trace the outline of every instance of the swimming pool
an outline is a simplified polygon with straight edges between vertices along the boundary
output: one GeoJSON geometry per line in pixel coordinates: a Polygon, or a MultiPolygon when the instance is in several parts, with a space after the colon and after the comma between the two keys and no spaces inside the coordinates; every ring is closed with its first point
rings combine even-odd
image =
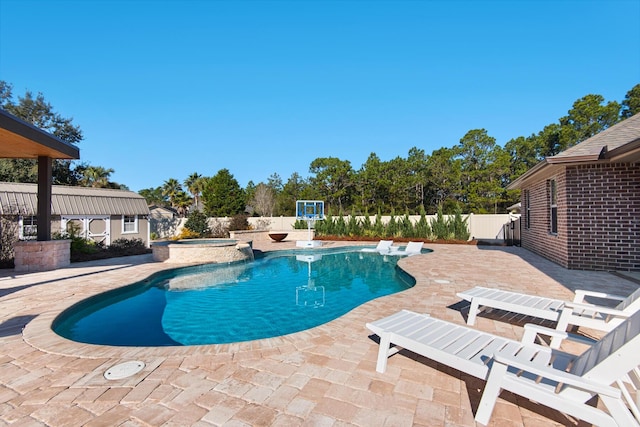
{"type": "Polygon", "coordinates": [[[231,343],[280,336],[304,330],[329,322],[372,299],[402,291],[413,286],[416,281],[396,265],[399,257],[388,257],[373,253],[361,253],[358,247],[333,249],[280,251],[269,254],[252,262],[240,262],[227,265],[213,264],[175,269],[157,273],[144,281],[92,297],[73,306],[61,314],[53,323],[53,331],[66,338],[83,343],[122,346],[169,346],[231,343]]]}

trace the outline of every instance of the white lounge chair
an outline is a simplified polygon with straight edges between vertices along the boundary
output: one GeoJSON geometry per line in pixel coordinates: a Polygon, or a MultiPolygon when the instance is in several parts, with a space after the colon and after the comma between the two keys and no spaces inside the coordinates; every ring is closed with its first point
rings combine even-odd
{"type": "Polygon", "coordinates": [[[392,250],[386,254],[388,255],[399,256],[411,256],[415,255],[420,254],[424,243],[422,242],[408,242],[404,250],[398,249],[392,250]]]}
{"type": "Polygon", "coordinates": [[[567,333],[535,325],[526,325],[523,340],[519,342],[409,311],[404,310],[388,317],[366,324],[367,328],[380,337],[380,343],[376,371],[385,373],[388,357],[401,350],[391,345],[401,347],[445,365],[487,381],[476,416],[476,421],[487,425],[500,391],[505,390],[600,426],[640,426],[640,412],[627,387],[640,388],[640,357],[640,311],[632,316],[602,338],[580,356],[576,356],[536,344],[534,340],[537,334],[567,337],[567,333]],[[586,404],[595,394],[603,401],[608,413],[586,404]]]}
{"type": "Polygon", "coordinates": [[[388,253],[391,250],[393,250],[393,240],[380,240],[375,248],[362,248],[361,251],[364,252],[376,252],[384,254],[388,253]]]}
{"type": "MultiPolygon", "coordinates": [[[[640,288],[627,297],[583,290],[577,290],[573,301],[566,301],[483,287],[476,287],[466,291],[457,293],[459,297],[470,302],[467,324],[474,325],[478,312],[487,308],[494,308],[558,322],[556,328],[564,332],[569,325],[582,326],[603,331],[610,331],[631,315],[640,309],[640,288]],[[584,297],[592,297],[611,300],[620,301],[618,305],[612,308],[586,303],[584,297]]],[[[557,340],[552,346],[557,347],[557,340]]]]}

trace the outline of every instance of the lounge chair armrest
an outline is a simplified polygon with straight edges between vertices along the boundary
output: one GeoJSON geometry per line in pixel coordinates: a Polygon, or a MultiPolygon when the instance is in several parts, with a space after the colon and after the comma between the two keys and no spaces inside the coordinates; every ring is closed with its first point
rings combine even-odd
{"type": "Polygon", "coordinates": [[[596,393],[614,398],[619,398],[621,394],[619,389],[603,384],[594,382],[579,376],[555,369],[544,366],[533,365],[509,355],[496,353],[493,357],[494,361],[524,371],[567,385],[591,392],[596,393]]]}
{"type": "Polygon", "coordinates": [[[603,314],[625,318],[629,317],[633,313],[628,313],[614,308],[606,307],[590,304],[571,302],[566,302],[562,310],[570,309],[574,311],[582,309],[585,310],[589,310],[603,314]]]}
{"type": "Polygon", "coordinates": [[[523,336],[521,342],[526,344],[530,343],[534,344],[535,340],[538,335],[545,335],[554,338],[559,338],[560,340],[567,339],[569,335],[566,332],[541,326],[536,324],[525,324],[523,336]]]}
{"type": "Polygon", "coordinates": [[[592,291],[584,290],[576,290],[573,302],[578,303],[583,303],[586,296],[594,297],[602,299],[608,299],[612,300],[621,301],[625,299],[626,297],[618,295],[592,291]]]}

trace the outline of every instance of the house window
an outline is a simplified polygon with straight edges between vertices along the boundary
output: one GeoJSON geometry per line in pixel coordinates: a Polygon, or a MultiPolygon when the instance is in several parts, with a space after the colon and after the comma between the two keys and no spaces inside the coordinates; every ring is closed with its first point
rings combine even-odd
{"type": "Polygon", "coordinates": [[[558,230],[557,199],[557,186],[555,180],[550,180],[550,232],[553,234],[557,234],[558,230]]]}
{"type": "Polygon", "coordinates": [[[123,226],[122,232],[123,234],[130,233],[137,233],[138,231],[138,219],[137,215],[123,215],[123,222],[122,220],[123,226]]]}
{"type": "Polygon", "coordinates": [[[529,190],[524,190],[524,194],[525,214],[525,229],[529,229],[531,224],[531,220],[530,199],[530,194],[529,190]]]}
{"type": "Polygon", "coordinates": [[[37,236],[37,216],[22,216],[19,220],[19,240],[36,240],[37,236]]]}

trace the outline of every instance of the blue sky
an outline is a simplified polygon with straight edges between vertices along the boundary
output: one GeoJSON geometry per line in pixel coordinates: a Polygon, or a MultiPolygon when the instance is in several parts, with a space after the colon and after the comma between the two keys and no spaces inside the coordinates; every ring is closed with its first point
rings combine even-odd
{"type": "Polygon", "coordinates": [[[226,167],[242,185],[265,181],[276,172],[286,181],[294,171],[306,178],[311,161],[322,156],[349,160],[356,171],[373,151],[383,160],[404,156],[415,146],[429,153],[441,147],[454,147],[468,130],[484,128],[502,145],[510,139],[535,133],[566,114],[575,100],[590,93],[603,95],[607,101],[622,101],[627,91],[640,82],[640,0],[586,1],[207,1],[58,1],[0,0],[0,78],[14,85],[14,98],[28,91],[43,93],[55,110],[81,127],[86,138],[79,144],[82,162],[114,169],[111,179],[134,190],[160,186],[170,177],[182,181],[194,172],[210,177],[226,167]]]}

